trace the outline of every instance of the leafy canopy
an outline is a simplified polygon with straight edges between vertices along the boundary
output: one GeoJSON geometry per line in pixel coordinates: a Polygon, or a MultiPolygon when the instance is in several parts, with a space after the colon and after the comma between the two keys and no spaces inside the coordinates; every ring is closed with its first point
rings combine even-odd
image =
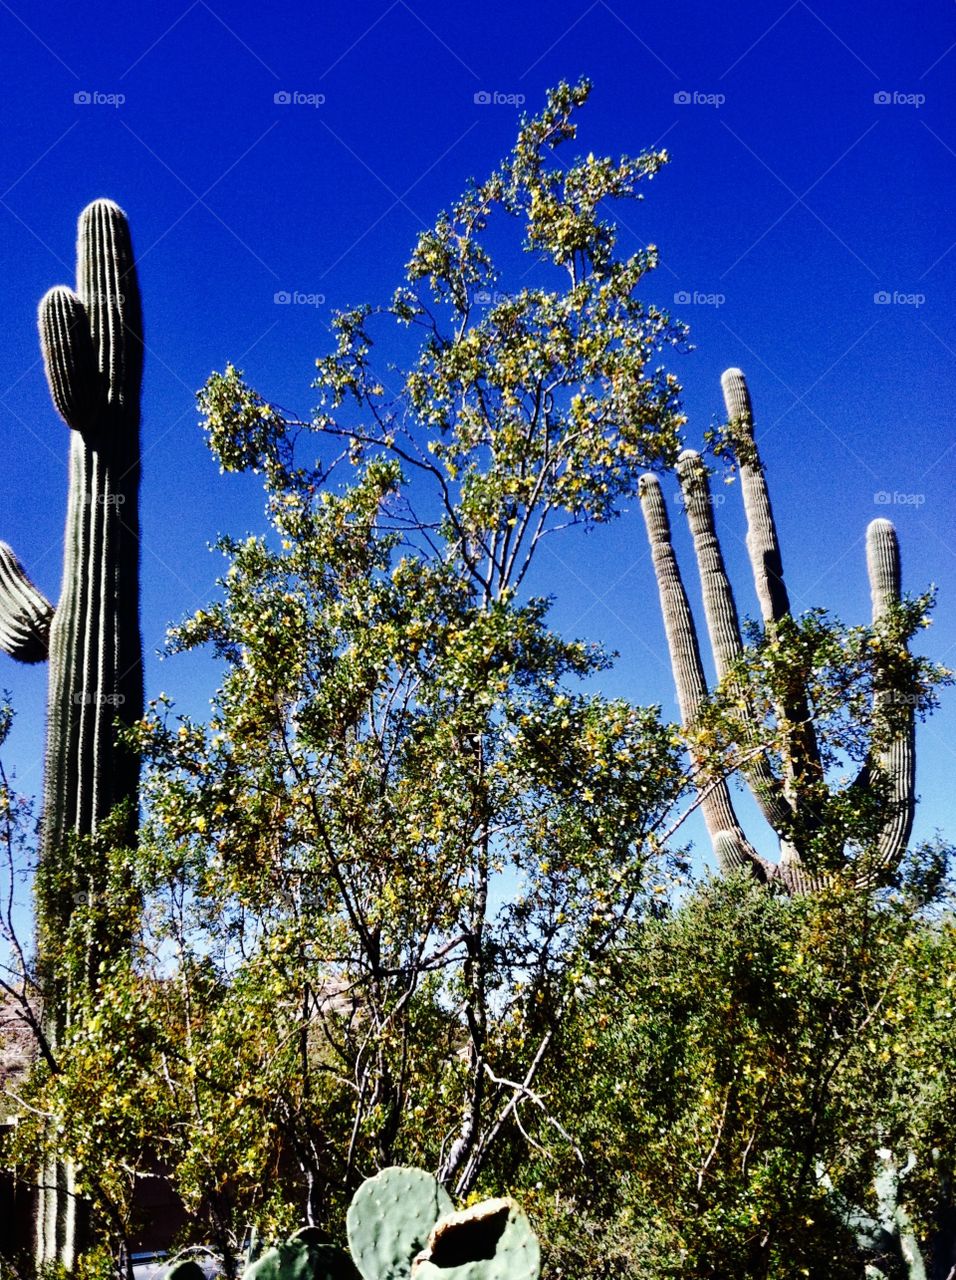
{"type": "MultiPolygon", "coordinates": [[[[571,524],[589,528],[616,515],[647,467],[673,463],[682,421],[677,380],[658,363],[684,330],[636,295],[654,248],[620,257],[612,207],[658,173],[666,154],[562,162],[590,87],[559,85],[539,115],[522,123],[513,154],[422,234],[391,303],[336,314],[333,351],[317,361],[320,404],[307,420],[279,410],[229,366],[199,393],[209,443],[222,468],[264,476],[269,534],[219,543],[228,562],[220,599],[172,630],[172,651],[210,645],[224,667],[208,724],[189,720],[159,698],[134,736],[152,765],[144,791],[148,814],[135,862],[145,906],[132,960],[113,985],[134,1041],[137,1090],[123,1093],[116,1125],[153,1145],[194,1211],[228,1244],[250,1215],[273,1230],[302,1210],[331,1223],[361,1176],[396,1160],[435,1168],[460,1197],[475,1188],[496,1158],[510,1163],[525,1142],[552,1142],[551,1104],[533,1088],[562,1020],[603,968],[625,921],[657,911],[681,865],[658,855],[675,805],[687,788],[678,737],[654,712],[582,691],[580,681],[608,666],[601,650],[548,628],[548,601],[521,591],[540,540],[571,524]],[[516,227],[539,283],[503,294],[504,262],[516,227]]],[[[67,1071],[53,1105],[88,1110],[93,1101],[67,1071]]]]}

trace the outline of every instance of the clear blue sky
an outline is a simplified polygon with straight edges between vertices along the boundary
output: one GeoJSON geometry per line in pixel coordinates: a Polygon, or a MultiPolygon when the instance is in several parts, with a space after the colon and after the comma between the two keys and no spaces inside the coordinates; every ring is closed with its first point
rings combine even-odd
{"type": "MultiPolygon", "coordinates": [[[[149,348],[144,392],[143,583],[148,695],[164,690],[201,715],[216,675],[203,658],[156,659],[166,626],[209,599],[221,562],[205,548],[217,533],[262,529],[261,499],[253,484],[218,474],[199,433],[193,395],[211,370],[233,359],[265,395],[307,414],[314,357],[327,349],[330,308],[389,295],[418,232],[472,175],[486,174],[513,142],[519,94],[536,110],[548,85],[587,74],[596,86],[582,120],[581,150],[616,153],[666,145],[673,163],[624,216],[623,248],[654,241],[663,259],[645,294],[690,322],[695,352],[674,360],[690,415],[689,444],[720,414],[719,372],[732,364],[748,372],[795,606],[826,605],[850,621],[869,614],[862,535],[874,515],[890,515],[901,533],[906,587],[940,586],[940,605],[926,648],[956,666],[956,430],[956,3],[742,2],[735,5],[498,1],[470,6],[399,0],[343,5],[155,0],[151,5],[0,3],[0,52],[5,122],[0,164],[0,293],[5,321],[0,349],[0,531],[52,599],[59,589],[68,436],[46,393],[35,333],[35,305],[50,284],[72,282],[75,216],[89,199],[110,195],[128,211],[138,252],[149,348]],[[280,291],[325,297],[319,305],[275,303],[280,291]],[[478,93],[512,100],[475,102],[478,93]]],[[[676,712],[640,514],[634,510],[609,530],[544,551],[537,586],[557,593],[556,623],[621,652],[608,690],[676,712]]],[[[953,699],[920,735],[918,836],[955,829],[953,699]]],[[[46,674],[0,658],[0,686],[11,690],[20,716],[8,754],[26,791],[39,790],[46,674]]],[[[743,553],[739,495],[731,489],[718,513],[743,612],[756,610],[743,553]]]]}

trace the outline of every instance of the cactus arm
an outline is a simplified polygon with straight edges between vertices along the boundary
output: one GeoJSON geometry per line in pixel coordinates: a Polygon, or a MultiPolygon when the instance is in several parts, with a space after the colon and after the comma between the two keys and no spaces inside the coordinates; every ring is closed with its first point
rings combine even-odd
{"type": "Polygon", "coordinates": [[[657,477],[648,474],[642,477],[640,483],[640,499],[657,581],[668,647],[670,654],[682,724],[685,728],[690,726],[707,692],[700,656],[696,631],[671,539],[670,523],[657,477]]]}
{"type": "MultiPolygon", "coordinates": [[[[640,499],[652,555],[682,724],[685,729],[691,727],[707,692],[694,623],[671,540],[670,525],[659,483],[655,476],[646,473],[640,480],[640,499]]],[[[726,779],[718,779],[701,793],[701,810],[715,854],[723,870],[736,870],[748,865],[756,871],[765,869],[762,860],[747,840],[736,816],[726,779]]]]}
{"type": "MultiPolygon", "coordinates": [[[[712,829],[719,820],[719,816],[710,817],[711,811],[708,799],[704,799],[701,806],[716,861],[722,874],[731,875],[738,871],[751,870],[756,878],[762,882],[771,879],[770,874],[746,840],[739,823],[736,828],[712,829]]],[[[720,804],[714,806],[713,812],[719,814],[720,804]]]]}
{"type": "MultiPolygon", "coordinates": [[[[777,622],[792,612],[784,579],[782,559],[776,526],[765,477],[755,440],[751,399],[745,377],[739,368],[730,368],[722,374],[721,383],[730,426],[730,435],[740,471],[742,493],[748,529],[746,542],[761,612],[765,625],[777,622]]],[[[785,794],[793,809],[797,808],[797,791],[800,779],[823,777],[815,731],[805,696],[798,694],[779,710],[782,718],[791,726],[789,760],[784,781],[785,794]]],[[[797,852],[789,846],[783,852],[789,862],[798,858],[797,852]]]]}
{"type": "Polygon", "coordinates": [[[81,300],[74,291],[64,286],[56,286],[45,295],[39,304],[38,319],[41,347],[50,391],[55,407],[68,426],[81,432],[90,430],[102,405],[102,386],[97,371],[89,318],[81,300]]]}
{"type": "MultiPolygon", "coordinates": [[[[877,863],[882,868],[894,866],[905,850],[912,828],[915,810],[915,711],[910,701],[897,710],[898,721],[887,749],[880,753],[876,765],[889,782],[889,815],[877,840],[877,863]]],[[[898,540],[894,526],[887,519],[876,519],[868,526],[866,544],[868,573],[870,585],[873,623],[878,623],[892,605],[899,602],[901,593],[901,564],[898,540]]],[[[893,690],[881,690],[874,697],[874,710],[878,712],[894,702],[893,690]]]]}
{"type": "Polygon", "coordinates": [[[783,574],[782,558],[777,531],[765,478],[755,443],[751,399],[745,377],[739,368],[730,368],[723,373],[721,382],[730,428],[730,433],[741,476],[741,485],[748,529],[746,542],[762,617],[765,623],[779,620],[791,612],[783,574]]]}
{"type": "MultiPolygon", "coordinates": [[[[677,468],[697,561],[706,621],[718,679],[724,680],[742,651],[737,609],[715,527],[713,506],[707,472],[699,454],[688,448],[681,453],[677,468]]],[[[792,822],[793,812],[766,758],[761,755],[743,772],[765,818],[778,835],[792,822]]]]}
{"type": "Polygon", "coordinates": [[[700,456],[695,450],[686,449],[680,454],[677,470],[694,545],[700,577],[705,615],[718,678],[722,680],[742,652],[742,647],[737,610],[715,529],[712,498],[706,469],[700,456]]]}
{"type": "Polygon", "coordinates": [[[102,199],[94,202],[82,212],[78,226],[77,257],[78,289],[89,316],[92,341],[100,374],[103,379],[109,404],[125,410],[127,432],[131,435],[138,432],[143,358],[143,331],[141,303],[129,226],[125,214],[114,202],[102,199]]]}
{"type": "Polygon", "coordinates": [[[896,1225],[898,1234],[900,1255],[907,1269],[908,1280],[927,1280],[927,1272],[909,1216],[904,1207],[900,1205],[896,1217],[896,1225]]]}
{"type": "Polygon", "coordinates": [[[7,544],[0,542],[0,650],[19,661],[30,664],[45,661],[48,655],[50,626],[54,611],[52,605],[31,581],[13,551],[7,544]]]}

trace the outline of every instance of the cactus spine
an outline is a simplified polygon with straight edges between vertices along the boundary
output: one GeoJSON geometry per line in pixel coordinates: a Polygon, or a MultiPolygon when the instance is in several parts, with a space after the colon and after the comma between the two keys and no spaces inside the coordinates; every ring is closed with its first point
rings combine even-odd
{"type": "MultiPolygon", "coordinates": [[[[777,710],[779,723],[787,724],[789,739],[782,776],[776,777],[765,754],[746,752],[748,736],[755,729],[742,696],[737,698],[745,752],[743,773],[765,818],[778,835],[781,850],[778,862],[760,856],[747,839],[736,816],[727,783],[721,779],[708,782],[701,793],[700,804],[716,858],[724,871],[748,868],[759,880],[774,880],[793,892],[806,892],[820,882],[806,870],[793,830],[813,831],[814,812],[802,813],[798,782],[823,779],[819,752],[806,692],[798,688],[777,710]]],[[[747,546],[756,592],[765,626],[772,628],[791,613],[776,525],[754,433],[750,394],[742,371],[730,368],[721,377],[731,441],[737,459],[747,524],[747,546]]],[[[649,475],[642,477],[640,495],[652,555],[683,727],[690,729],[707,694],[696,629],[671,539],[669,523],[657,478],[649,475]]],[[[742,650],[737,608],[717,537],[706,470],[698,453],[688,449],[681,454],[677,468],[700,576],[705,617],[718,679],[726,680],[742,650]]],[[[876,875],[894,866],[904,852],[912,826],[915,802],[914,708],[906,703],[894,708],[888,745],[867,762],[859,781],[862,786],[875,770],[888,782],[888,813],[876,843],[876,875]]],[[[900,599],[900,558],[895,530],[888,520],[873,520],[867,531],[867,562],[874,624],[900,599]]],[[[894,697],[890,690],[876,693],[874,712],[885,714],[894,697]]]]}
{"type": "MultiPolygon", "coordinates": [[[[126,214],[110,200],[97,200],[81,213],[78,228],[76,292],[61,285],[49,291],[39,305],[39,328],[43,358],[53,402],[70,429],[69,485],[61,598],[54,610],[29,580],[10,549],[0,545],[0,647],[19,661],[35,662],[50,657],[49,692],[40,860],[47,867],[61,864],[69,834],[91,835],[118,802],[130,803],[132,838],[139,770],[136,757],[116,744],[115,720],[131,724],[143,715],[142,654],[139,621],[139,408],[143,353],[140,299],[126,214]]],[[[69,1167],[49,1168],[40,1199],[36,1261],[74,1265],[79,1229],[69,1167]]],[[[69,993],[55,987],[46,993],[46,1033],[55,1043],[68,1019],[69,993]]],[[[43,904],[38,952],[43,966],[44,938],[63,931],[70,909],[43,904]]]]}

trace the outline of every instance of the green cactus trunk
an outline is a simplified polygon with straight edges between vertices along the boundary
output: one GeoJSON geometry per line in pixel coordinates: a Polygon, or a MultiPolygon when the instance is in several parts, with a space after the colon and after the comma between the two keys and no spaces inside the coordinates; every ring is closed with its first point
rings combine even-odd
{"type": "MultiPolygon", "coordinates": [[[[62,859],[67,834],[90,835],[119,802],[130,804],[130,830],[123,834],[132,839],[139,770],[138,758],[116,744],[116,720],[132,725],[143,712],[142,650],[139,621],[139,402],[142,366],[142,321],[132,248],[125,215],[111,202],[99,201],[85,209],[78,224],[78,298],[61,288],[51,291],[40,305],[41,342],[53,400],[71,430],[70,473],[62,593],[50,629],[50,673],[41,860],[62,859]]],[[[75,1197],[69,1165],[56,1169],[56,1193],[45,1192],[39,1222],[37,1259],[72,1266],[84,1235],[83,1210],[75,1197]]],[[[58,1041],[69,1018],[69,992],[62,992],[47,1018],[48,1034],[58,1041]]],[[[64,927],[66,919],[43,920],[42,928],[64,927]]]]}
{"type": "Polygon", "coordinates": [[[139,622],[139,398],[142,363],[142,323],[131,243],[125,217],[115,205],[101,200],[86,209],[80,219],[78,250],[78,298],[62,287],[51,291],[40,305],[41,340],[54,403],[72,430],[69,491],[62,594],[50,629],[50,686],[42,854],[53,857],[68,832],[90,834],[118,802],[136,796],[139,761],[115,746],[115,719],[130,724],[141,717],[143,708],[142,655],[139,622]]]}
{"type": "MultiPolygon", "coordinates": [[[[128,827],[118,838],[134,839],[139,765],[134,754],[117,743],[116,721],[129,726],[143,716],[142,650],[139,621],[139,408],[143,353],[141,307],[126,215],[112,201],[98,200],[85,209],[78,220],[77,293],[61,285],[48,293],[40,303],[38,328],[53,403],[71,430],[68,500],[61,599],[54,612],[29,580],[11,551],[0,545],[0,647],[22,662],[50,658],[49,693],[40,863],[45,872],[63,869],[72,836],[90,836],[119,803],[127,804],[128,827]]],[[[36,1262],[40,1265],[55,1262],[71,1269],[82,1243],[84,1214],[69,1165],[55,1161],[44,1172],[38,1210],[36,1262]]],[[[73,907],[72,894],[38,892],[38,957],[45,989],[44,1034],[55,1049],[69,1023],[72,995],[49,961],[53,940],[64,936],[73,907]]],[[[94,939],[94,950],[101,956],[99,944],[116,946],[122,939],[94,939]]]]}

